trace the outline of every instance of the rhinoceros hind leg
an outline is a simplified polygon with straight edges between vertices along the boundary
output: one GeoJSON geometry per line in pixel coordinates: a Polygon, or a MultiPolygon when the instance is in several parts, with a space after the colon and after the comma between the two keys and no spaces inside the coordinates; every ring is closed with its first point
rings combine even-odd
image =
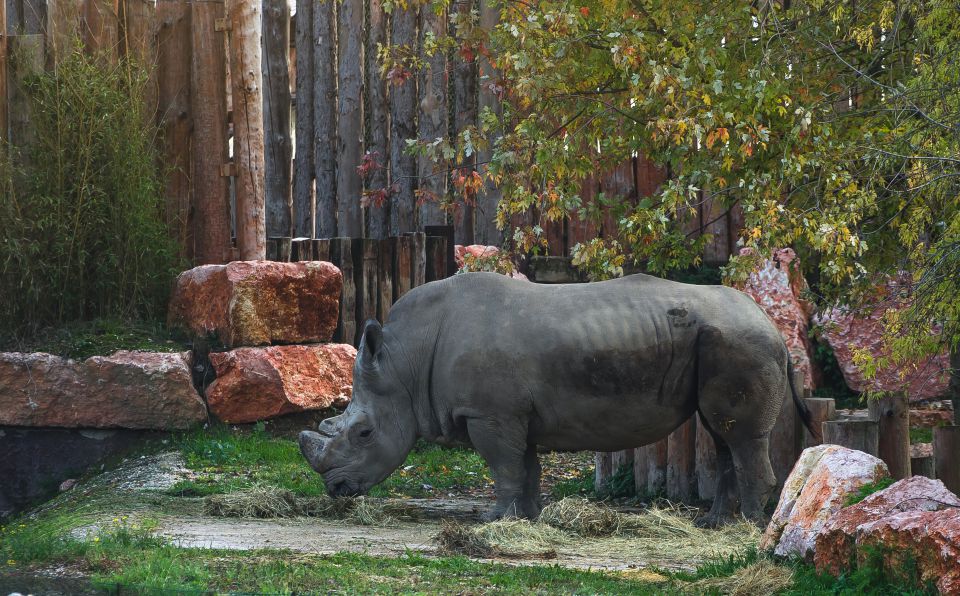
{"type": "Polygon", "coordinates": [[[696,519],[695,524],[701,527],[716,528],[734,521],[738,502],[738,492],[733,458],[730,449],[725,440],[714,432],[701,413],[701,420],[714,439],[717,457],[717,476],[714,500],[711,509],[708,514],[696,519]]]}
{"type": "Polygon", "coordinates": [[[768,456],[769,446],[769,438],[765,436],[761,438],[740,441],[731,446],[741,501],[741,514],[747,519],[760,525],[765,525],[766,519],[764,508],[776,484],[776,479],[768,456]]]}
{"type": "Polygon", "coordinates": [[[524,463],[526,476],[521,501],[521,509],[523,516],[529,519],[536,519],[539,515],[542,508],[541,493],[541,474],[542,470],[537,453],[536,445],[528,445],[524,458],[524,463]]]}
{"type": "Polygon", "coordinates": [[[527,479],[526,468],[524,461],[528,449],[525,429],[515,421],[511,423],[502,420],[470,419],[466,422],[471,443],[490,468],[495,484],[496,503],[493,509],[483,516],[483,521],[493,521],[504,518],[524,516],[523,495],[527,479]]]}

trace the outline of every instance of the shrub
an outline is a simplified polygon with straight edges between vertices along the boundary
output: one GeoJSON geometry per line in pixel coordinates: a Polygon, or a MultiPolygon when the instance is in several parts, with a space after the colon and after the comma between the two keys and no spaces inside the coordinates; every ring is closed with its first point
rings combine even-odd
{"type": "Polygon", "coordinates": [[[4,334],[23,335],[45,326],[100,317],[153,318],[163,310],[172,277],[181,266],[177,246],[164,220],[161,174],[156,147],[157,130],[146,113],[147,69],[129,60],[112,63],[99,57],[86,55],[77,47],[52,70],[38,73],[25,82],[32,142],[0,151],[0,267],[0,328],[4,334]]]}

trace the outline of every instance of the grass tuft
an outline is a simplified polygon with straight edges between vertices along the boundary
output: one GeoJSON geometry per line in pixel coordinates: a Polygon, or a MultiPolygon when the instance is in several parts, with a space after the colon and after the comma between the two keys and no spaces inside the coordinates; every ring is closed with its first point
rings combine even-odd
{"type": "Polygon", "coordinates": [[[608,536],[620,533],[622,515],[607,507],[593,503],[584,498],[568,497],[546,506],[538,519],[540,523],[583,536],[608,536]]]}

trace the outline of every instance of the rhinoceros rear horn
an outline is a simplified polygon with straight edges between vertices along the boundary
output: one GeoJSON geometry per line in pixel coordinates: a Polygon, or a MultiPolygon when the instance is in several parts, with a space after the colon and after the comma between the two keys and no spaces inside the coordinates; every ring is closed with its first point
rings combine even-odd
{"type": "Polygon", "coordinates": [[[365,324],[359,351],[360,357],[364,363],[372,364],[375,360],[382,346],[383,342],[382,328],[378,321],[374,320],[367,320],[365,324]]]}

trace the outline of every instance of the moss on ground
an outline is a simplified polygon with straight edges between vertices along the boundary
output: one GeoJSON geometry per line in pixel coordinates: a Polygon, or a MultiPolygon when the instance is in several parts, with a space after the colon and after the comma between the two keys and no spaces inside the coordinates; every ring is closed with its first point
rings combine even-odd
{"type": "Polygon", "coordinates": [[[176,338],[158,322],[147,322],[127,321],[116,319],[98,319],[91,321],[69,323],[40,331],[27,338],[5,337],[0,333],[0,351],[43,352],[74,359],[83,359],[93,356],[105,356],[120,350],[138,350],[160,352],[179,352],[189,349],[188,345],[176,338]]]}

